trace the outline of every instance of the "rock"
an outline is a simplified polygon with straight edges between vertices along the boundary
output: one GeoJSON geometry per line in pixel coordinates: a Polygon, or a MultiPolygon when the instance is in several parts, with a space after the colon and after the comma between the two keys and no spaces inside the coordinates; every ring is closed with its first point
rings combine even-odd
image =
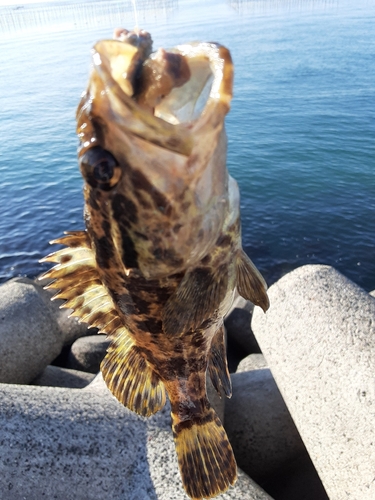
{"type": "Polygon", "coordinates": [[[67,367],[73,369],[96,374],[100,369],[100,364],[106,354],[107,349],[110,343],[106,335],[101,334],[99,335],[94,335],[80,338],[75,341],[71,347],[70,353],[68,357],[68,362],[67,367]]]}
{"type": "Polygon", "coordinates": [[[239,364],[236,373],[238,373],[267,368],[268,368],[267,362],[264,357],[263,354],[251,354],[242,360],[239,364]]]}
{"type": "MultiPolygon", "coordinates": [[[[73,311],[70,309],[61,308],[61,310],[59,306],[64,302],[62,301],[55,300],[51,302],[56,320],[59,327],[63,334],[64,345],[70,345],[76,340],[81,337],[93,335],[97,334],[98,330],[97,328],[88,328],[88,323],[80,323],[76,317],[70,317],[70,315],[73,311]]],[[[47,298],[50,300],[50,297],[47,298]]]]}
{"type": "Polygon", "coordinates": [[[88,323],[80,323],[77,317],[70,317],[70,315],[73,311],[72,309],[68,309],[60,307],[65,301],[60,299],[52,300],[51,299],[58,290],[54,289],[48,290],[44,290],[43,287],[50,282],[50,280],[38,279],[36,281],[42,298],[45,300],[47,306],[52,313],[63,335],[64,341],[64,345],[70,345],[77,339],[84,336],[97,334],[97,328],[88,328],[88,323]]]}
{"type": "Polygon", "coordinates": [[[40,294],[37,285],[30,280],[16,280],[11,280],[0,286],[0,382],[17,384],[28,383],[44,370],[60,352],[64,341],[60,330],[55,320],[40,294]]]}
{"type": "Polygon", "coordinates": [[[266,479],[264,487],[268,493],[274,496],[275,500],[329,500],[329,499],[315,468],[308,454],[304,453],[303,455],[299,456],[294,460],[287,463],[266,479]]]}
{"type": "Polygon", "coordinates": [[[85,336],[94,335],[98,332],[97,328],[88,328],[88,323],[80,323],[76,317],[70,317],[70,314],[74,311],[71,309],[60,308],[64,301],[60,300],[51,300],[52,294],[47,291],[42,289],[41,292],[49,303],[49,306],[63,336],[64,345],[70,345],[77,339],[85,336]]]}
{"type": "Polygon", "coordinates": [[[228,338],[235,341],[241,348],[242,352],[242,358],[253,353],[260,353],[260,349],[256,339],[255,338],[250,326],[252,313],[255,305],[239,296],[234,303],[231,310],[225,319],[225,325],[227,332],[228,338]]]}
{"type": "Polygon", "coordinates": [[[44,302],[49,312],[55,320],[59,329],[60,329],[64,345],[70,345],[77,339],[83,336],[92,335],[97,332],[97,328],[92,328],[88,329],[88,325],[85,323],[79,323],[77,317],[68,317],[72,313],[72,309],[59,308],[65,302],[62,300],[51,300],[52,297],[58,290],[44,290],[43,286],[51,280],[38,280],[34,281],[24,277],[14,278],[15,281],[34,285],[36,290],[44,302]]]}
{"type": "MultiPolygon", "coordinates": [[[[171,500],[188,500],[181,485],[170,425],[169,405],[150,419],[144,419],[127,410],[113,398],[103,383],[97,383],[89,390],[9,385],[0,385],[0,398],[1,402],[0,425],[2,432],[0,443],[0,488],[2,500],[38,500],[43,497],[57,500],[171,500]]],[[[245,474],[240,471],[238,483],[219,499],[267,500],[271,498],[245,474]]]]}
{"type": "Polygon", "coordinates": [[[77,389],[8,385],[2,385],[0,389],[0,398],[2,409],[0,416],[0,425],[2,432],[0,443],[0,488],[2,500],[38,500],[42,498],[60,500],[120,500],[156,499],[147,461],[147,429],[146,422],[129,411],[108,394],[96,393],[77,389]]]}
{"type": "Polygon", "coordinates": [[[32,381],[32,385],[57,387],[74,388],[83,388],[89,384],[96,377],[93,374],[75,370],[67,369],[55,366],[49,365],[45,369],[38,377],[32,381]]]}
{"type": "Polygon", "coordinates": [[[375,301],[371,296],[330,266],[308,265],[297,269],[285,276],[268,290],[271,306],[266,315],[259,311],[254,311],[252,327],[286,403],[330,498],[337,500],[352,499],[371,500],[375,498],[374,466],[375,462],[375,301]]]}
{"type": "Polygon", "coordinates": [[[252,303],[245,299],[236,292],[236,294],[232,304],[229,310],[225,316],[224,318],[225,322],[227,319],[232,313],[235,309],[239,308],[241,309],[248,308],[252,311],[253,307],[254,307],[252,303]]]}
{"type": "Polygon", "coordinates": [[[95,392],[104,392],[108,394],[109,395],[111,395],[111,393],[107,387],[105,383],[101,372],[99,372],[92,380],[88,385],[83,388],[84,391],[95,392]]]}
{"type": "Polygon", "coordinates": [[[306,454],[305,448],[297,430],[269,369],[261,369],[232,374],[232,382],[233,394],[231,399],[227,401],[225,409],[225,427],[230,441],[233,447],[238,464],[243,470],[258,482],[263,483],[282,466],[301,455],[306,454]]]}

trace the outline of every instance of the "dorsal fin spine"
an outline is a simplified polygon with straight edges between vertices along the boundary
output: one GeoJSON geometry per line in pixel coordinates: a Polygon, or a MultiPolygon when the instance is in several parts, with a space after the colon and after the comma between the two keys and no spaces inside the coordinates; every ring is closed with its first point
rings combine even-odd
{"type": "Polygon", "coordinates": [[[60,290],[52,298],[66,300],[60,307],[74,309],[70,316],[77,317],[80,322],[87,322],[89,326],[97,327],[101,333],[107,334],[112,341],[107,354],[102,363],[103,377],[109,388],[119,401],[138,414],[146,416],[153,414],[164,406],[166,396],[164,386],[155,374],[144,358],[138,351],[133,339],[120,318],[114,302],[106,287],[102,284],[96,265],[94,253],[92,249],[86,232],[78,232],[73,234],[69,233],[65,236],[53,241],[60,244],[65,244],[69,246],[45,257],[42,262],[58,262],[58,264],[38,278],[55,280],[44,288],[60,290]]]}

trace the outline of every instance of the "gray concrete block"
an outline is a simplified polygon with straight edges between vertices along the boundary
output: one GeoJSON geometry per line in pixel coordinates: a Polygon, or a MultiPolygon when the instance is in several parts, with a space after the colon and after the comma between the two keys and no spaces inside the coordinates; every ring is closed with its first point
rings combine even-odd
{"type": "Polygon", "coordinates": [[[225,325],[228,337],[234,340],[241,348],[244,357],[252,353],[259,353],[260,349],[256,339],[251,329],[251,317],[254,309],[254,305],[241,297],[238,297],[233,304],[231,309],[225,319],[225,325]]]}
{"type": "Polygon", "coordinates": [[[1,411],[0,416],[1,437],[0,442],[0,496],[2,500],[39,500],[43,498],[59,500],[121,500],[156,499],[147,461],[146,422],[123,407],[110,395],[75,389],[10,385],[1,385],[0,390],[1,411]]]}
{"type": "MultiPolygon", "coordinates": [[[[45,290],[42,288],[50,282],[50,280],[43,280],[36,279],[34,283],[37,285],[38,292],[40,293],[41,297],[45,302],[46,306],[54,318],[62,334],[64,342],[64,345],[70,345],[77,339],[83,336],[92,335],[97,332],[97,328],[88,328],[88,323],[80,323],[77,317],[70,317],[70,314],[74,311],[71,309],[67,309],[61,307],[65,301],[60,299],[55,300],[51,300],[54,294],[59,291],[55,289],[45,290]]],[[[18,280],[27,280],[27,278],[15,278],[18,280]]]]}
{"type": "Polygon", "coordinates": [[[237,307],[242,309],[247,308],[252,312],[253,307],[252,303],[245,299],[236,292],[231,306],[224,318],[225,321],[237,307]]]}
{"type": "Polygon", "coordinates": [[[49,365],[45,369],[38,377],[31,382],[31,385],[56,387],[75,388],[83,388],[89,384],[95,378],[94,374],[76,370],[67,369],[55,366],[49,365]]]}
{"type": "MultiPolygon", "coordinates": [[[[181,484],[170,425],[169,405],[149,420],[138,417],[118,403],[99,378],[90,389],[68,389],[0,384],[0,399],[1,403],[0,424],[2,431],[0,442],[0,491],[2,500],[39,500],[43,498],[58,500],[157,500],[187,500],[181,484]]],[[[238,483],[227,493],[219,497],[225,500],[267,500],[272,499],[245,474],[240,472],[238,483]]]]}
{"type": "Polygon", "coordinates": [[[265,355],[280,390],[330,498],[334,500],[354,499],[371,500],[375,498],[375,342],[375,299],[330,266],[308,265],[295,270],[284,277],[269,289],[271,306],[266,315],[255,310],[253,315],[252,328],[265,355]]]}
{"type": "Polygon", "coordinates": [[[76,340],[71,347],[70,353],[68,357],[68,362],[67,367],[72,369],[84,371],[95,374],[99,372],[101,362],[105,356],[110,343],[105,334],[96,335],[82,337],[76,340]]]}
{"type": "MultiPolygon", "coordinates": [[[[150,468],[150,473],[158,500],[187,500],[188,498],[183,489],[181,482],[171,429],[170,405],[168,401],[166,405],[163,409],[153,416],[146,420],[147,424],[147,455],[150,468]]],[[[245,473],[239,468],[238,473],[239,478],[236,485],[218,498],[225,500],[236,500],[240,499],[249,500],[272,500],[272,498],[261,488],[245,473]]],[[[100,372],[95,378],[83,391],[100,393],[104,394],[108,397],[110,393],[106,386],[100,372]]],[[[216,411],[218,411],[217,407],[215,408],[213,401],[211,401],[216,411]]]]}
{"type": "Polygon", "coordinates": [[[101,372],[99,372],[87,386],[83,388],[84,391],[88,391],[92,392],[92,391],[100,393],[103,392],[107,393],[108,395],[112,395],[111,394],[105,383],[101,372]]]}
{"type": "Polygon", "coordinates": [[[226,403],[225,414],[225,427],[239,466],[256,481],[264,482],[279,469],[289,462],[306,453],[304,445],[302,441],[269,369],[260,369],[245,372],[232,374],[233,397],[226,403]]]}
{"type": "Polygon", "coordinates": [[[287,463],[274,474],[270,475],[263,486],[267,492],[274,496],[275,500],[330,500],[325,490],[314,466],[308,454],[306,453],[287,463]]]}
{"type": "Polygon", "coordinates": [[[29,383],[48,366],[60,352],[63,344],[63,339],[60,329],[39,293],[38,287],[30,280],[12,280],[0,286],[0,382],[7,383],[29,383]]]}
{"type": "Polygon", "coordinates": [[[237,368],[236,373],[238,373],[267,368],[268,368],[268,365],[266,360],[263,354],[252,354],[250,355],[249,355],[240,362],[237,368]]]}

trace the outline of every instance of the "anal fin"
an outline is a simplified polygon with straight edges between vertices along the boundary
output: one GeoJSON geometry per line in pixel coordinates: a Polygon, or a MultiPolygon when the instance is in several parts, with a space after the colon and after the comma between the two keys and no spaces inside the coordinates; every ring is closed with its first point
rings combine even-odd
{"type": "Polygon", "coordinates": [[[251,260],[241,248],[236,257],[236,276],[238,293],[244,298],[259,306],[266,312],[270,305],[267,293],[267,286],[264,279],[251,260]]]}
{"type": "Polygon", "coordinates": [[[163,384],[148,364],[144,357],[140,354],[135,344],[125,328],[121,331],[117,331],[116,335],[109,346],[107,354],[102,362],[101,367],[102,374],[107,386],[116,398],[129,409],[143,416],[149,416],[155,413],[163,407],[166,400],[165,389],[163,384]]]}
{"type": "Polygon", "coordinates": [[[213,386],[221,397],[221,389],[222,389],[226,397],[230,398],[232,394],[232,387],[227,362],[225,340],[225,330],[223,324],[216,333],[212,341],[209,356],[208,370],[213,386]]]}

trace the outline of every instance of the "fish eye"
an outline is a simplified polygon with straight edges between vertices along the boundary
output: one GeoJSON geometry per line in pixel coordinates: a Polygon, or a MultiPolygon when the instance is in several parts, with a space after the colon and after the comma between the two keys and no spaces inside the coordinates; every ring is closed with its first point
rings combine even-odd
{"type": "Polygon", "coordinates": [[[94,146],[86,151],[80,159],[79,161],[82,174],[86,181],[93,187],[98,187],[104,190],[108,190],[115,186],[119,180],[121,175],[121,170],[115,158],[111,153],[100,146],[94,146]]]}
{"type": "Polygon", "coordinates": [[[94,166],[93,174],[95,179],[100,182],[108,182],[113,177],[114,169],[111,159],[105,158],[101,158],[99,162],[94,166]]]}

